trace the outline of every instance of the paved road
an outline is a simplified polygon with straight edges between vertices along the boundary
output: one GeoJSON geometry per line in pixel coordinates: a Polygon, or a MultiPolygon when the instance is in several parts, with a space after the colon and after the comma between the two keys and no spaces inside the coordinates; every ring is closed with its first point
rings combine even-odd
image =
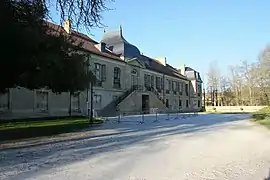
{"type": "Polygon", "coordinates": [[[0,150],[0,179],[38,179],[45,180],[52,179],[61,180],[65,179],[90,180],[183,180],[188,179],[195,180],[199,179],[258,180],[263,180],[268,177],[270,165],[270,132],[263,127],[252,123],[247,120],[249,115],[233,115],[201,114],[201,115],[184,119],[176,119],[172,118],[167,121],[160,117],[160,122],[154,123],[146,118],[146,124],[139,124],[136,122],[126,121],[119,124],[107,124],[92,130],[57,138],[45,139],[11,144],[4,146],[0,150]],[[21,149],[19,146],[25,146],[21,149]]]}

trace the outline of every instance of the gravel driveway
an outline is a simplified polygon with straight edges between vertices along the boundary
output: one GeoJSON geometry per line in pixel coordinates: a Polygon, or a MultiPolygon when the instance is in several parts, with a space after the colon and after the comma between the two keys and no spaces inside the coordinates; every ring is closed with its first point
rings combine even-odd
{"type": "Polygon", "coordinates": [[[236,180],[264,180],[269,176],[270,160],[270,131],[261,126],[248,121],[249,115],[223,114],[199,114],[201,115],[187,118],[171,117],[167,121],[165,116],[158,116],[160,121],[154,123],[150,117],[145,117],[145,124],[139,124],[139,117],[128,118],[124,119],[121,124],[111,123],[106,123],[105,125],[83,132],[70,134],[54,138],[46,138],[9,144],[4,144],[0,145],[0,179],[20,179],[63,180],[65,179],[74,180],[184,180],[188,179],[195,180],[210,179],[217,180],[221,179],[236,180]]]}

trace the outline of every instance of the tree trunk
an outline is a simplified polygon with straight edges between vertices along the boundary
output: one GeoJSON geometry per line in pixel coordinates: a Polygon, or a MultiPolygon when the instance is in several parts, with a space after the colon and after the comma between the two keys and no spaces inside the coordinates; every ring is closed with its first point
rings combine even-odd
{"type": "Polygon", "coordinates": [[[71,117],[71,113],[72,103],[72,93],[70,91],[69,96],[69,117],[71,117]]]}

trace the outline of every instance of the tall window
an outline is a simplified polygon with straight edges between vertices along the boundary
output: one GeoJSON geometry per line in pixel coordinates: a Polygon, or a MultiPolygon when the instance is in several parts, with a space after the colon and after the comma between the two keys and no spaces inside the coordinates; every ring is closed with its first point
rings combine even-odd
{"type": "Polygon", "coordinates": [[[179,100],[179,107],[181,110],[182,106],[182,100],[179,100]]]}
{"type": "Polygon", "coordinates": [[[185,92],[188,97],[188,84],[185,84],[185,92]]]}
{"type": "Polygon", "coordinates": [[[95,108],[101,108],[102,103],[101,105],[102,100],[101,102],[102,98],[101,100],[101,95],[99,95],[95,94],[93,97],[93,103],[95,108]]]}
{"type": "Polygon", "coordinates": [[[48,92],[44,91],[41,91],[37,90],[36,93],[36,107],[39,111],[46,112],[48,111],[48,92]]]}
{"type": "Polygon", "coordinates": [[[94,73],[96,77],[96,81],[95,85],[97,86],[101,86],[102,85],[102,81],[103,83],[106,79],[106,65],[102,65],[98,63],[95,63],[94,66],[95,66],[94,73]]]}
{"type": "Polygon", "coordinates": [[[180,85],[178,81],[176,84],[176,91],[179,92],[180,90],[179,84],[180,85]]]}
{"type": "Polygon", "coordinates": [[[95,73],[96,79],[97,81],[101,81],[101,64],[97,63],[95,63],[95,73]]]}
{"type": "Polygon", "coordinates": [[[154,76],[151,76],[151,87],[154,88],[154,76]]]}
{"type": "Polygon", "coordinates": [[[145,74],[144,77],[144,86],[146,87],[150,87],[151,83],[151,79],[150,75],[145,74]]]}
{"type": "Polygon", "coordinates": [[[156,77],[156,89],[161,89],[161,78],[160,77],[156,77]]]}
{"type": "Polygon", "coordinates": [[[179,85],[180,94],[182,94],[183,90],[183,84],[181,82],[179,85]]]}
{"type": "Polygon", "coordinates": [[[80,112],[80,92],[77,92],[73,94],[72,99],[72,110],[76,112],[80,112]]]}
{"type": "Polygon", "coordinates": [[[168,79],[166,79],[166,90],[169,90],[170,88],[170,80],[168,79]]]}
{"type": "Polygon", "coordinates": [[[190,107],[189,106],[189,102],[190,101],[186,100],[186,108],[190,107]]]}
{"type": "Polygon", "coordinates": [[[176,92],[177,86],[177,84],[174,80],[172,83],[172,90],[176,92]]]}
{"type": "Polygon", "coordinates": [[[106,65],[101,65],[101,79],[102,81],[106,81],[106,65]]]}
{"type": "Polygon", "coordinates": [[[169,108],[169,99],[166,99],[166,107],[169,108]]]}
{"type": "Polygon", "coordinates": [[[120,68],[116,67],[114,69],[114,75],[113,84],[114,88],[121,88],[121,72],[120,68]]]}
{"type": "Polygon", "coordinates": [[[198,96],[200,96],[202,92],[202,88],[201,84],[198,84],[197,87],[198,89],[197,90],[198,96]]]}

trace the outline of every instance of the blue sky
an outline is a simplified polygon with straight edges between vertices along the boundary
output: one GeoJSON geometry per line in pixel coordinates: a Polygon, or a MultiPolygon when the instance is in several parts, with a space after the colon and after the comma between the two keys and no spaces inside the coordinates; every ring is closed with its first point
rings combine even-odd
{"type": "MultiPolygon", "coordinates": [[[[115,0],[115,2],[107,5],[114,10],[104,13],[104,18],[103,23],[107,26],[106,30],[113,30],[118,28],[122,24],[124,37],[131,43],[137,46],[143,54],[153,57],[166,56],[169,63],[177,67],[183,63],[196,69],[202,73],[202,75],[206,73],[211,62],[216,61],[221,71],[225,74],[228,66],[238,64],[240,60],[246,60],[250,62],[256,61],[258,54],[270,41],[270,12],[269,14],[270,1],[264,0],[222,0],[218,1],[214,0],[193,0],[185,1],[181,0],[169,1],[136,0],[132,1],[126,0],[115,0]]],[[[103,34],[103,29],[93,29],[91,37],[98,41],[100,40],[103,34]]],[[[53,14],[53,18],[57,19],[55,14],[53,14]]]]}

